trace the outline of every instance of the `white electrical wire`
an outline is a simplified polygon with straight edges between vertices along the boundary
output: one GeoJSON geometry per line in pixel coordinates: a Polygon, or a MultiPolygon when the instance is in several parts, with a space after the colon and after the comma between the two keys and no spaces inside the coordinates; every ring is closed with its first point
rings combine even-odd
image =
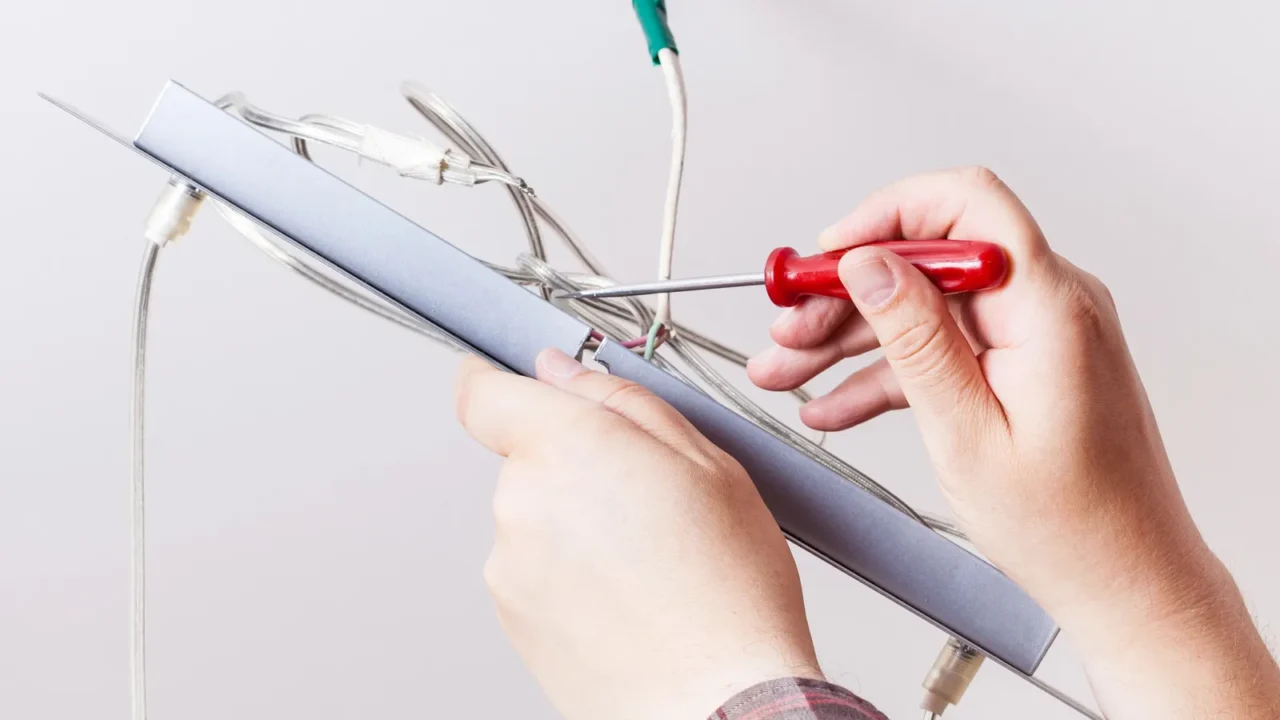
{"type": "MultiPolygon", "coordinates": [[[[672,151],[671,163],[664,209],[660,250],[658,280],[667,280],[671,279],[678,213],[686,153],[688,114],[687,94],[679,54],[670,48],[664,48],[658,52],[658,61],[663,73],[672,113],[671,139],[672,151]]],[[[658,305],[654,326],[650,331],[650,345],[653,345],[661,326],[671,323],[670,294],[664,293],[657,296],[658,305]]],[[[646,347],[647,356],[652,354],[652,347],[646,347]]]]}
{"type": "Polygon", "coordinates": [[[146,720],[146,575],[145,468],[145,447],[144,426],[147,329],[152,281],[160,247],[158,243],[146,241],[135,296],[133,336],[133,374],[131,412],[133,428],[131,484],[131,566],[130,664],[131,686],[130,690],[131,716],[132,720],[146,720]]]}
{"type": "Polygon", "coordinates": [[[133,372],[131,406],[132,425],[131,490],[131,613],[130,617],[131,717],[135,720],[146,720],[146,523],[145,500],[145,390],[147,335],[152,283],[160,248],[186,234],[205,197],[200,191],[180,180],[172,179],[158,198],[148,216],[143,234],[146,241],[135,295],[133,335],[133,372]]]}

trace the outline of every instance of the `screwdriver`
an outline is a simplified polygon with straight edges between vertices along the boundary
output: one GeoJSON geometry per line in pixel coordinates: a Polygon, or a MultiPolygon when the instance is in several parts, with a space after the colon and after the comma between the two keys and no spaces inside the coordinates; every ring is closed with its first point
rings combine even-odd
{"type": "MultiPolygon", "coordinates": [[[[849,295],[838,275],[839,261],[849,249],[802,257],[793,248],[783,247],[771,251],[762,273],[719,276],[628,285],[563,293],[559,297],[570,299],[597,299],[736,287],[764,285],[770,300],[778,307],[793,307],[805,296],[814,295],[850,300],[849,295]]],[[[1007,273],[1007,257],[1000,246],[987,242],[944,239],[940,240],[886,241],[868,244],[895,253],[915,266],[945,294],[981,291],[999,286],[1007,273]]]]}

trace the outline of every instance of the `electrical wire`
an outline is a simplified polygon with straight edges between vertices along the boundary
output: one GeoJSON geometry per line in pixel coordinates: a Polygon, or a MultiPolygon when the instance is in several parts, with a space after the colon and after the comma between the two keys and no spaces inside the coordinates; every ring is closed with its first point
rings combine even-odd
{"type": "MultiPolygon", "coordinates": [[[[916,513],[905,503],[859,471],[826,452],[759,407],[709,365],[689,346],[696,345],[738,365],[746,365],[746,356],[692,331],[674,325],[667,341],[700,378],[735,409],[812,458],[834,470],[905,513],[935,529],[955,537],[963,537],[950,521],[916,513]]],[[[520,192],[521,204],[528,202],[535,215],[543,217],[577,257],[595,273],[573,277],[553,273],[538,252],[521,258],[522,269],[532,272],[535,277],[520,277],[518,271],[490,265],[507,276],[549,290],[569,290],[613,284],[602,265],[590,255],[585,246],[541,199],[535,204],[527,199],[538,197],[529,189],[520,192]]],[[[486,140],[445,101],[417,85],[407,82],[403,87],[410,104],[467,153],[479,153],[493,162],[498,156],[486,140]]],[[[261,249],[330,292],[368,309],[383,304],[377,299],[364,297],[313,269],[314,260],[294,255],[288,249],[289,243],[262,232],[244,233],[246,221],[235,226],[261,249]]],[[[250,106],[236,93],[225,98],[224,107],[235,108],[247,122],[291,135],[300,154],[307,155],[305,142],[309,139],[347,149],[359,144],[351,137],[338,138],[295,126],[292,122],[250,106]]],[[[651,327],[656,314],[635,298],[568,302],[572,311],[597,326],[605,325],[617,332],[620,328],[605,317],[628,318],[639,328],[651,327]]],[[[388,313],[384,307],[378,314],[403,326],[422,322],[405,311],[388,313]]],[[[515,181],[507,187],[529,187],[522,181],[515,181]]],[[[809,396],[801,391],[797,396],[804,402],[809,396]]],[[[439,335],[422,332],[436,339],[439,335]]]]}
{"type": "MultiPolygon", "coordinates": [[[[413,83],[404,83],[401,88],[402,94],[412,107],[422,115],[444,135],[470,157],[484,162],[494,169],[506,172],[508,168],[496,151],[443,99],[413,83]]],[[[545,248],[537,222],[537,212],[529,197],[532,193],[528,192],[522,187],[508,185],[507,191],[520,216],[533,256],[541,260],[546,260],[545,248]]],[[[543,298],[549,300],[551,295],[547,288],[541,287],[539,291],[543,298]]]]}
{"type": "Polygon", "coordinates": [[[152,283],[160,248],[157,243],[146,241],[137,283],[134,306],[131,417],[132,426],[131,513],[131,714],[132,720],[145,720],[147,716],[146,705],[146,603],[145,438],[145,389],[147,334],[152,283]]]}
{"type": "MultiPolygon", "coordinates": [[[[503,170],[503,183],[520,191],[521,203],[528,201],[536,215],[563,240],[572,253],[591,273],[573,274],[553,283],[543,267],[532,268],[541,275],[535,280],[515,269],[485,263],[514,281],[541,286],[546,289],[568,291],[585,287],[604,287],[614,284],[608,272],[564,221],[522,180],[503,170]]],[[[416,83],[404,83],[402,90],[412,107],[469,154],[481,154],[492,162],[501,160],[486,140],[448,103],[416,83]]],[[[296,123],[314,122],[326,116],[310,115],[296,122],[251,106],[240,93],[232,93],[218,102],[219,106],[238,113],[251,124],[285,133],[292,138],[295,151],[310,159],[307,141],[314,140],[349,150],[360,145],[359,137],[349,136],[339,138],[300,127],[296,123]]],[[[654,312],[635,298],[607,300],[575,300],[570,302],[570,310],[595,326],[606,324],[621,332],[604,317],[633,320],[640,332],[640,338],[621,342],[634,348],[645,339],[644,330],[652,326],[654,312]]],[[[305,270],[311,260],[298,257],[291,252],[291,244],[269,233],[255,231],[245,235],[269,256],[314,281],[316,272],[305,270]]],[[[659,334],[658,341],[678,334],[691,344],[737,365],[745,367],[747,356],[692,329],[672,323],[670,330],[659,334]]],[[[358,291],[340,291],[341,283],[318,281],[325,289],[346,299],[362,296],[358,291]]],[[[803,388],[790,392],[800,402],[808,402],[812,397],[803,388]]],[[[414,319],[404,312],[387,318],[402,325],[414,319]]],[[[337,128],[349,132],[366,127],[351,122],[337,128]]],[[[247,220],[235,226],[243,232],[246,227],[257,228],[257,224],[247,220]]],[[[814,443],[821,446],[826,433],[816,433],[814,443]]],[[[380,302],[366,297],[361,307],[380,302]]],[[[471,159],[472,168],[485,168],[484,164],[471,159]]],[[[531,256],[541,264],[546,262],[533,252],[531,256]]],[[[528,258],[522,258],[523,269],[527,270],[528,258]]],[[[716,373],[710,380],[723,379],[716,373]]]]}
{"type": "Polygon", "coordinates": [[[154,204],[147,218],[143,235],[146,240],[136,287],[133,316],[133,372],[130,410],[132,435],[131,473],[130,632],[131,717],[135,720],[145,720],[147,715],[146,694],[146,595],[145,418],[146,356],[152,285],[160,249],[185,234],[204,200],[204,193],[182,180],[173,177],[154,204]]]}
{"type": "MultiPolygon", "coordinates": [[[[761,408],[705,361],[695,346],[743,367],[748,357],[672,322],[665,341],[680,360],[727,405],[798,450],[916,520],[937,531],[964,540],[964,535],[950,520],[917,512],[887,489],[847,463],[821,449],[822,434],[814,443],[761,408]]],[[[536,251],[520,257],[518,269],[489,265],[513,280],[538,287],[545,294],[614,284],[605,267],[588,252],[585,245],[527,185],[502,164],[500,171],[513,179],[503,184],[519,194],[518,206],[527,205],[535,217],[542,217],[590,272],[572,276],[557,272],[536,251]]],[[[412,106],[475,163],[486,165],[502,161],[489,143],[448,103],[416,83],[405,83],[401,89],[412,106]],[[473,154],[486,159],[478,162],[473,154]]],[[[636,298],[570,300],[565,307],[593,326],[633,346],[639,342],[624,340],[638,333],[649,342],[645,330],[655,325],[656,313],[636,298]]],[[[308,139],[348,149],[357,143],[350,137],[337,138],[290,124],[295,122],[255,108],[247,114],[242,109],[252,107],[237,93],[226,97],[222,106],[238,112],[247,122],[290,135],[299,154],[308,157],[308,139]]],[[[260,232],[249,238],[269,255],[342,298],[362,297],[361,307],[381,303],[380,299],[362,296],[331,279],[317,280],[314,259],[290,253],[288,241],[260,232]]],[[[408,312],[378,314],[401,325],[416,320],[408,312]]],[[[804,403],[810,398],[803,390],[792,394],[804,403]]]]}
{"type": "MultiPolygon", "coordinates": [[[[672,125],[671,129],[672,151],[671,164],[663,215],[662,234],[660,247],[658,279],[662,281],[671,279],[678,213],[687,144],[688,107],[687,94],[679,54],[672,48],[662,48],[656,55],[663,73],[672,113],[672,125]]],[[[652,357],[662,326],[671,323],[670,293],[662,293],[657,296],[658,305],[655,319],[648,333],[648,340],[645,346],[645,359],[652,357]]]]}

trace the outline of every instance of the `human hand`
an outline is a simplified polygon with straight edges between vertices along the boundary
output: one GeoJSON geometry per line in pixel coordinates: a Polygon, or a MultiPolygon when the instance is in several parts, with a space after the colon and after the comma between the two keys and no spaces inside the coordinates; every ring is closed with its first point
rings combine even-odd
{"type": "Polygon", "coordinates": [[[471,435],[506,459],[493,500],[497,536],[484,572],[504,628],[556,707],[570,720],[606,718],[703,718],[734,693],[762,681],[789,676],[821,678],[805,616],[797,571],[783,536],[741,466],[706,439],[672,408],[639,385],[589,370],[559,351],[546,351],[537,359],[538,381],[501,372],[474,358],[465,362],[458,381],[458,416],[471,435]]]}
{"type": "Polygon", "coordinates": [[[761,388],[794,389],[840,360],[882,347],[884,358],[854,373],[833,391],[802,408],[802,420],[818,430],[841,430],[891,410],[912,407],[946,499],[978,548],[1050,612],[1079,647],[1104,707],[1112,718],[1189,717],[1195,712],[1230,708],[1236,718],[1270,718],[1268,702],[1280,704],[1280,676],[1252,624],[1230,576],[1204,544],[1182,500],[1142,384],[1130,357],[1111,296],[1102,283],[1052,252],[1036,222],[1015,195],[988,170],[970,169],[912,177],[875,194],[819,239],[825,251],[885,240],[948,237],[993,241],[1004,246],[1012,263],[1008,281],[996,291],[945,299],[916,268],[882,248],[853,249],[843,257],[839,272],[855,303],[813,298],[779,318],[771,330],[777,346],[752,360],[748,374],[761,388]]]}

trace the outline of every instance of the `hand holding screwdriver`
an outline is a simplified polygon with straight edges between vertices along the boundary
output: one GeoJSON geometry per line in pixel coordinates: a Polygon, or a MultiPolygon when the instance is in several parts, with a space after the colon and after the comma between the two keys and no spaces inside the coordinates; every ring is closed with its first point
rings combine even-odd
{"type": "Polygon", "coordinates": [[[762,389],[781,390],[796,388],[844,360],[878,350],[883,357],[859,369],[801,409],[801,419],[812,428],[830,431],[847,428],[889,411],[911,407],[944,496],[977,548],[1048,610],[1080,653],[1107,719],[1194,718],[1205,708],[1239,719],[1273,720],[1280,705],[1280,669],[1271,658],[1229,573],[1204,542],[1184,504],[1152,410],[1127,346],[1113,300],[1103,283],[1055,253],[1026,206],[989,170],[946,170],[902,181],[879,191],[819,238],[824,250],[848,249],[839,270],[853,303],[814,298],[781,316],[770,332],[777,345],[749,362],[748,375],[762,389]],[[888,238],[948,235],[986,237],[1000,242],[1010,256],[1010,275],[998,290],[944,299],[914,267],[874,244],[888,238]],[[1232,668],[1249,667],[1248,680],[1237,681],[1232,668]]]}

